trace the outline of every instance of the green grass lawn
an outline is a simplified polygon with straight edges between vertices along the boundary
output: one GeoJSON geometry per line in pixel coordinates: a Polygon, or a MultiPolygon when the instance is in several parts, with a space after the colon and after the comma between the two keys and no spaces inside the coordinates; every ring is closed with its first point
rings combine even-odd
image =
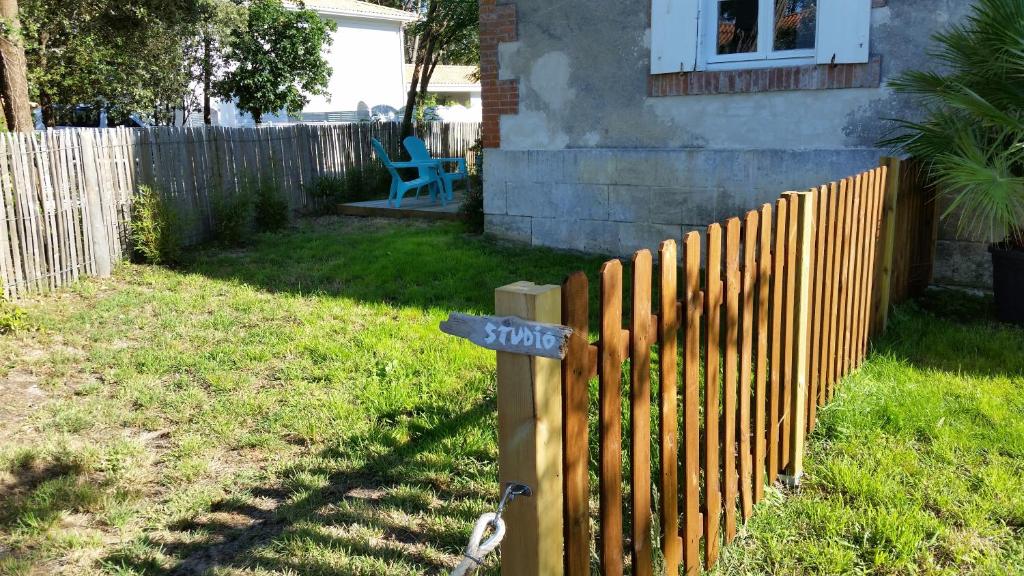
{"type": "MultiPolygon", "coordinates": [[[[570,271],[583,268],[594,278],[601,259],[498,244],[463,234],[458,226],[327,218],[301,224],[285,234],[258,237],[248,248],[204,250],[180,270],[124,264],[110,280],[91,280],[24,305],[31,328],[0,339],[0,574],[443,574],[456,563],[474,519],[494,505],[496,445],[493,354],[440,333],[436,325],[451,311],[489,313],[495,287],[520,279],[556,284],[570,271]]],[[[861,371],[849,378],[821,419],[809,448],[806,483],[798,493],[774,492],[723,558],[722,573],[1011,573],[1024,571],[1024,331],[990,325],[976,309],[960,310],[961,320],[938,317],[950,300],[898,308],[890,331],[861,371]]]]}
{"type": "Polygon", "coordinates": [[[808,445],[805,481],[797,493],[776,493],[761,506],[737,544],[726,548],[719,572],[723,574],[1024,574],[1024,331],[992,323],[989,303],[955,293],[931,293],[920,301],[897,307],[887,332],[862,368],[846,379],[833,402],[825,408],[808,445]]]}

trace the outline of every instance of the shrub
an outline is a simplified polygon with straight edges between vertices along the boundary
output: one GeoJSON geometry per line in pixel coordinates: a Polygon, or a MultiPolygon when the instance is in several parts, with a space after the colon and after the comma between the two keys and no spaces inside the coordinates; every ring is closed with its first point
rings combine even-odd
{"type": "Polygon", "coordinates": [[[935,36],[939,46],[935,55],[944,67],[942,71],[907,71],[889,84],[896,91],[918,97],[925,112],[924,120],[904,119],[899,121],[902,133],[884,142],[924,160],[941,189],[953,199],[943,217],[959,214],[959,230],[986,236],[992,242],[1006,241],[1024,251],[1024,134],[1024,95],[1020,80],[1024,73],[1024,3],[1019,0],[979,0],[966,20],[935,36]]]}
{"type": "Polygon", "coordinates": [[[482,176],[483,156],[482,141],[478,139],[470,150],[475,152],[475,162],[469,167],[470,173],[465,200],[460,208],[460,212],[469,231],[473,233],[482,234],[485,229],[483,186],[482,176]]]}
{"type": "Polygon", "coordinates": [[[324,213],[330,212],[335,204],[340,203],[344,194],[345,186],[345,181],[343,177],[334,175],[327,175],[319,178],[314,182],[306,187],[306,192],[314,201],[319,212],[324,213]]]}
{"type": "Polygon", "coordinates": [[[483,207],[483,195],[482,178],[476,174],[469,177],[469,183],[467,187],[467,192],[463,203],[460,208],[460,213],[468,230],[473,233],[480,234],[484,232],[485,222],[483,207]]]}
{"type": "Polygon", "coordinates": [[[287,226],[289,219],[289,207],[287,201],[277,186],[269,182],[265,182],[256,188],[255,199],[255,225],[257,230],[261,232],[273,232],[281,230],[287,226]]]}
{"type": "Polygon", "coordinates": [[[173,264],[179,262],[182,252],[181,220],[177,213],[164,199],[158,191],[151,187],[143,185],[133,200],[129,233],[132,256],[135,261],[152,264],[173,264]]]}
{"type": "Polygon", "coordinates": [[[13,333],[23,329],[27,326],[27,316],[23,310],[13,304],[0,298],[0,335],[13,333]]]}
{"type": "Polygon", "coordinates": [[[325,211],[329,212],[335,204],[383,198],[387,197],[391,177],[386,168],[379,164],[374,163],[363,167],[350,169],[343,175],[326,175],[319,178],[307,188],[307,193],[316,200],[318,205],[325,211]]]}
{"type": "Polygon", "coordinates": [[[213,236],[215,241],[228,245],[241,245],[250,237],[253,227],[253,210],[252,187],[251,183],[244,183],[237,193],[231,195],[220,193],[215,195],[212,202],[213,236]]]}
{"type": "Polygon", "coordinates": [[[384,165],[373,163],[366,166],[349,170],[345,175],[345,187],[342,194],[341,202],[356,202],[387,197],[391,177],[384,165]]]}

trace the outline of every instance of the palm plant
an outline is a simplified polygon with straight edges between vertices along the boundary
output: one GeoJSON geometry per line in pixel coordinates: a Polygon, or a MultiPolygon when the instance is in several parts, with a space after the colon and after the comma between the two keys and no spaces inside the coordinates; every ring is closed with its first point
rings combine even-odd
{"type": "Polygon", "coordinates": [[[978,0],[965,22],[935,36],[939,48],[933,55],[946,67],[944,72],[914,71],[904,73],[889,84],[897,91],[917,96],[925,109],[924,120],[899,120],[900,134],[882,142],[923,160],[939,188],[952,199],[943,217],[959,214],[958,233],[985,238],[1008,249],[1024,250],[1024,0],[978,0]]]}

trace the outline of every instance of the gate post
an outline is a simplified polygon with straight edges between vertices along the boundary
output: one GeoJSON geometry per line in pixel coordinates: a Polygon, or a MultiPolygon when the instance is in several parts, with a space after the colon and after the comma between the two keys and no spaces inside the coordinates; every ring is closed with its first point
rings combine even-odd
{"type": "Polygon", "coordinates": [[[803,459],[807,428],[806,423],[808,397],[807,392],[809,376],[810,324],[813,244],[815,223],[813,192],[787,194],[798,234],[796,261],[796,287],[794,311],[796,315],[793,348],[793,391],[790,412],[792,420],[790,428],[791,436],[789,466],[783,478],[787,484],[794,487],[799,485],[803,472],[803,459]]]}
{"type": "MultiPolygon", "coordinates": [[[[533,491],[532,497],[517,499],[505,512],[506,534],[501,545],[501,575],[506,576],[562,575],[563,571],[563,522],[561,362],[556,359],[497,352],[498,448],[499,481],[502,492],[509,483],[527,484],[533,491]]],[[[538,286],[528,282],[516,282],[495,291],[495,311],[498,316],[515,316],[525,320],[556,324],[561,324],[561,288],[557,286],[538,286]]]]}

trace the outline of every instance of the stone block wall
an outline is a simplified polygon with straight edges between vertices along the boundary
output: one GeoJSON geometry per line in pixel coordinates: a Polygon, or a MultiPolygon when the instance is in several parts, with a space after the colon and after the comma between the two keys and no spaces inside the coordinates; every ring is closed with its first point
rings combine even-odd
{"type": "Polygon", "coordinates": [[[707,224],[743,214],[775,200],[786,190],[802,190],[876,167],[882,152],[873,148],[833,150],[593,149],[539,150],[486,150],[484,168],[486,228],[489,234],[534,245],[625,256],[640,248],[656,249],[661,241],[668,238],[680,239],[687,231],[704,229],[707,224]]]}

